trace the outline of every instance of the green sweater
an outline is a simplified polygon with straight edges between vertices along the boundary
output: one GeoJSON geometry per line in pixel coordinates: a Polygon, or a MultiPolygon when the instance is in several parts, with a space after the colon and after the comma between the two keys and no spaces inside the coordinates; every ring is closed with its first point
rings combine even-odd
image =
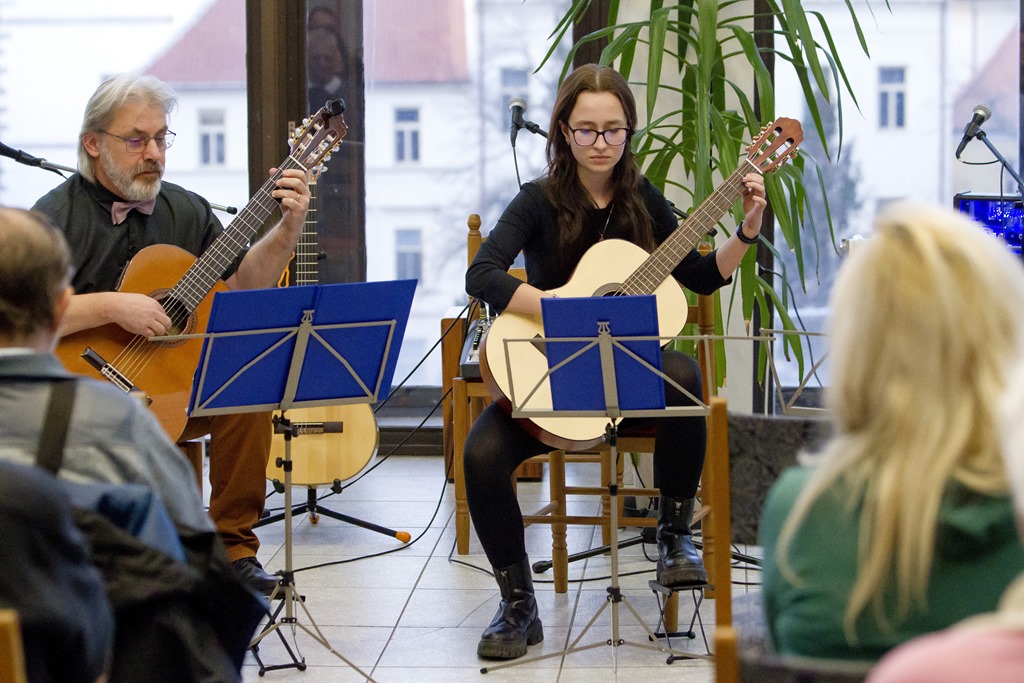
{"type": "MultiPolygon", "coordinates": [[[[984,496],[959,487],[952,488],[940,510],[933,570],[929,581],[926,610],[916,612],[890,630],[883,630],[867,608],[857,622],[858,645],[848,644],[843,632],[843,617],[856,574],[857,541],[859,530],[859,508],[850,514],[844,510],[845,502],[834,490],[825,493],[814,503],[788,548],[789,567],[804,581],[796,587],[781,574],[775,560],[776,545],[785,520],[812,473],[810,468],[793,468],[783,473],[768,495],[760,530],[765,559],[763,577],[764,607],[772,641],[778,653],[837,659],[877,660],[891,648],[915,636],[943,629],[966,617],[996,609],[1001,594],[1024,568],[1024,551],[1016,531],[1013,508],[1009,498],[984,496]]],[[[886,605],[895,605],[895,585],[888,586],[886,605]]]]}

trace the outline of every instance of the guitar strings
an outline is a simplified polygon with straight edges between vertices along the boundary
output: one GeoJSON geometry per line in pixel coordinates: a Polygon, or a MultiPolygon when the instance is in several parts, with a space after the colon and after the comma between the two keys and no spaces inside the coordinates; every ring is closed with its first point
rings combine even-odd
{"type": "Polygon", "coordinates": [[[646,261],[631,274],[621,286],[619,293],[623,295],[646,294],[653,293],[670,274],[673,267],[679,263],[686,254],[690,252],[706,232],[716,215],[721,216],[729,209],[742,194],[743,178],[747,170],[741,165],[685,220],[683,224],[666,239],[652,257],[646,261]]]}

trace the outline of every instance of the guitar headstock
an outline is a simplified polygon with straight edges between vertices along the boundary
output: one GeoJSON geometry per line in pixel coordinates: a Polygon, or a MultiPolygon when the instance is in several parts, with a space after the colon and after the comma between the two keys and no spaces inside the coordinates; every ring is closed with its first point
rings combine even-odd
{"type": "Polygon", "coordinates": [[[290,156],[308,171],[321,166],[329,160],[331,152],[340,145],[348,131],[343,114],[345,107],[343,100],[337,99],[328,102],[316,113],[303,121],[302,126],[296,129],[289,141],[291,149],[290,156]]]}
{"type": "Polygon", "coordinates": [[[796,156],[798,146],[804,139],[802,127],[799,121],[791,118],[778,118],[772,125],[763,127],[760,134],[747,149],[747,158],[763,174],[774,171],[789,159],[796,156]]]}

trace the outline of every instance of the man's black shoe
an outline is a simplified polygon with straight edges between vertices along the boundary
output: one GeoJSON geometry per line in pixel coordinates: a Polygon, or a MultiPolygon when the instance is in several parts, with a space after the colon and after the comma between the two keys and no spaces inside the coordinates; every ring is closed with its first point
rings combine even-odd
{"type": "Polygon", "coordinates": [[[253,590],[267,596],[271,594],[278,583],[277,577],[269,574],[265,571],[259,561],[255,557],[251,556],[234,561],[232,567],[241,579],[253,590]]]}

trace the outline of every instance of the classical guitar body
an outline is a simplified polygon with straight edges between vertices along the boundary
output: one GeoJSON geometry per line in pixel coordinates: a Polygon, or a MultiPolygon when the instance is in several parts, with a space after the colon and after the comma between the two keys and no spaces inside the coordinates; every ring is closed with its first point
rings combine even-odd
{"type": "MultiPolygon", "coordinates": [[[[493,321],[481,346],[481,373],[492,396],[507,409],[511,409],[511,397],[522,410],[552,410],[551,384],[543,376],[549,368],[542,344],[511,342],[506,346],[504,340],[543,338],[543,324],[540,316],[504,312],[493,321]]],[[[569,281],[551,292],[560,297],[582,297],[610,295],[619,291],[622,283],[651,256],[640,247],[624,240],[612,239],[596,243],[585,253],[569,281]]],[[[604,417],[564,418],[558,417],[523,420],[522,425],[531,435],[554,448],[581,450],[595,446],[602,441],[608,420],[604,417]]],[[[667,278],[654,288],[657,301],[660,336],[674,336],[685,326],[688,305],[683,290],[673,278],[667,278]]]]}
{"type": "MultiPolygon", "coordinates": [[[[335,480],[344,481],[355,476],[369,463],[378,447],[378,427],[374,413],[368,404],[346,405],[296,409],[287,411],[286,415],[293,424],[342,422],[342,433],[304,434],[292,440],[292,484],[298,486],[330,486],[335,480]]],[[[284,458],[285,444],[284,439],[274,436],[266,473],[267,479],[284,481],[284,470],[276,464],[278,458],[284,458]]]]}
{"type": "MultiPolygon", "coordinates": [[[[85,360],[83,353],[90,349],[124,377],[143,395],[162,426],[173,441],[183,433],[187,418],[186,412],[194,373],[198,364],[202,342],[200,338],[168,342],[149,342],[128,332],[113,323],[62,337],[55,353],[69,372],[101,379],[111,379],[85,360]]],[[[169,245],[154,245],[143,249],[130,261],[123,274],[117,292],[145,294],[160,300],[166,308],[172,304],[166,298],[175,285],[195,262],[196,258],[185,250],[169,245]]],[[[212,294],[203,299],[180,327],[168,334],[197,334],[205,332],[213,299],[212,294]]],[[[225,283],[217,281],[212,292],[227,290],[225,283]]]]}

